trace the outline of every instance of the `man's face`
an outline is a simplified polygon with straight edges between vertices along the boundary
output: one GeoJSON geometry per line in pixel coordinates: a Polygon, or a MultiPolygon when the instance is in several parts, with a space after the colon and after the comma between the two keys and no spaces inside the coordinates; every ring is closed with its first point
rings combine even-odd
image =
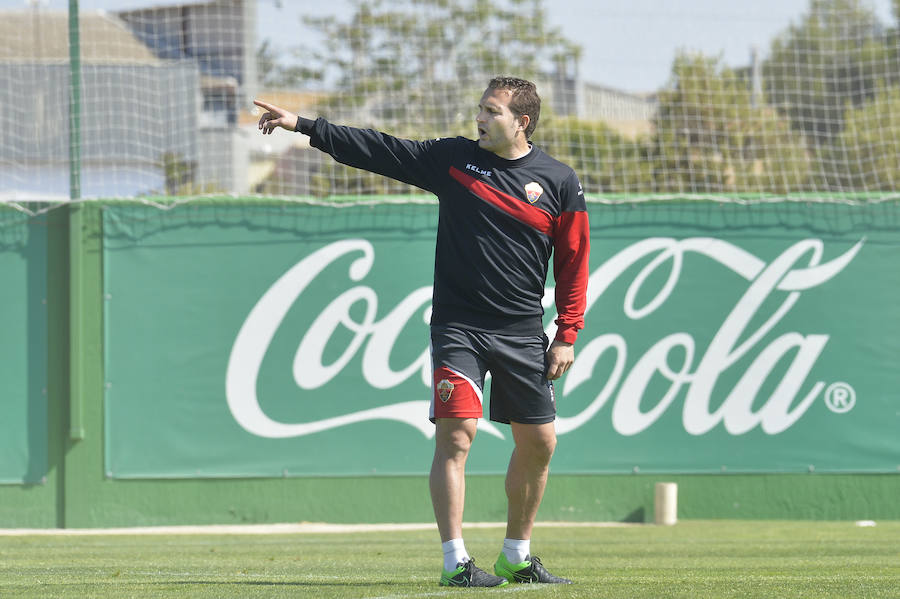
{"type": "Polygon", "coordinates": [[[508,157],[517,142],[517,133],[524,131],[523,119],[517,118],[510,109],[509,104],[513,93],[509,90],[487,89],[482,97],[476,121],[478,132],[478,143],[481,148],[495,153],[501,156],[508,157]]]}

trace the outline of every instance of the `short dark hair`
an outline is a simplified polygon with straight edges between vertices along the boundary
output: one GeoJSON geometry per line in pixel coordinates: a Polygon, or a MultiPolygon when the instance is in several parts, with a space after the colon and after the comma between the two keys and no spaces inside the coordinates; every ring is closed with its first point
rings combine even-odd
{"type": "Polygon", "coordinates": [[[525,132],[526,138],[530,138],[536,127],[539,119],[541,101],[534,83],[520,78],[501,76],[493,78],[488,85],[488,89],[495,90],[506,90],[511,92],[511,97],[509,105],[511,111],[518,117],[528,115],[530,120],[525,132]]]}

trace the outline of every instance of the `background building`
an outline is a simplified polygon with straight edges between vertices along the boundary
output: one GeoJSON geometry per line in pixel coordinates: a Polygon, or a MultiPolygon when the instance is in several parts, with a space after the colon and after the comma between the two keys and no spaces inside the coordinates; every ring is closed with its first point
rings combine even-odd
{"type": "MultiPolygon", "coordinates": [[[[131,197],[145,195],[212,192],[245,193],[248,189],[248,135],[239,129],[238,112],[255,95],[255,1],[221,0],[213,2],[161,6],[118,13],[82,12],[80,19],[82,62],[82,197],[131,197]]],[[[7,11],[0,16],[0,76],[5,83],[0,98],[2,142],[0,146],[0,195],[16,199],[69,197],[68,121],[70,80],[67,14],[36,8],[30,11],[7,11]],[[28,122],[27,131],[17,126],[28,122]]]]}
{"type": "MultiPolygon", "coordinates": [[[[200,111],[200,74],[196,64],[188,61],[164,61],[153,55],[116,16],[90,12],[81,17],[82,57],[82,104],[93,108],[82,112],[82,194],[86,196],[113,197],[164,193],[166,188],[165,157],[170,156],[190,165],[199,162],[200,156],[195,115],[200,111]]],[[[0,95],[0,154],[0,197],[69,197],[69,86],[70,80],[67,15],[61,12],[16,11],[0,14],[0,80],[4,81],[0,95]]]]}
{"type": "Polygon", "coordinates": [[[248,163],[247,136],[238,129],[238,115],[241,106],[248,106],[256,91],[256,2],[252,0],[216,0],[211,2],[156,4],[146,8],[116,12],[118,16],[132,32],[158,58],[169,61],[186,61],[195,63],[200,72],[201,109],[198,114],[198,161],[192,182],[195,191],[224,191],[241,194],[248,190],[248,163]]]}

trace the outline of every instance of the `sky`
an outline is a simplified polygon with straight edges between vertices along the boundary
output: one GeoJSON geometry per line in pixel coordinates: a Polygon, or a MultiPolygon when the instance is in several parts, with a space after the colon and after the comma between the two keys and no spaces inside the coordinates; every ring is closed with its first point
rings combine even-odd
{"type": "MultiPolygon", "coordinates": [[[[586,81],[627,91],[642,92],[655,91],[666,83],[675,53],[679,50],[700,51],[707,55],[721,56],[727,66],[744,66],[750,63],[751,49],[755,46],[763,58],[773,38],[801,18],[807,12],[810,0],[544,0],[551,24],[558,27],[565,37],[582,45],[581,76],[586,81]]],[[[259,41],[268,38],[275,49],[286,51],[300,44],[302,35],[313,35],[300,24],[300,15],[305,12],[317,15],[333,13],[345,17],[351,13],[351,0],[259,0],[257,16],[259,41]]],[[[103,9],[108,10],[186,3],[166,0],[80,0],[81,10],[103,9]]],[[[0,0],[0,9],[26,8],[35,2],[50,10],[66,10],[69,0],[0,0]]],[[[892,24],[891,0],[863,0],[885,24],[892,24]]]]}

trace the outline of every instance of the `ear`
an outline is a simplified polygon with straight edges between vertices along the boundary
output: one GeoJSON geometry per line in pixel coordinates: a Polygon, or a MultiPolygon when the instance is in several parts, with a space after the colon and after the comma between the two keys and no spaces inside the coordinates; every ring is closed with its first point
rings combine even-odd
{"type": "Polygon", "coordinates": [[[522,132],[524,133],[530,123],[530,116],[526,114],[522,114],[518,119],[519,124],[522,132]]]}

